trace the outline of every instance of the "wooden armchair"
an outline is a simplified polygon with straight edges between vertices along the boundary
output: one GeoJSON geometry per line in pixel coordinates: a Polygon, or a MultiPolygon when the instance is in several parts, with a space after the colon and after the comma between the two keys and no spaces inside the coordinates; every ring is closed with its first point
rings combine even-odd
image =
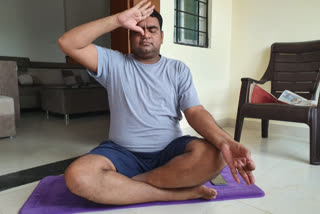
{"type": "Polygon", "coordinates": [[[271,47],[271,55],[268,67],[264,75],[259,81],[248,78],[241,78],[242,83],[239,100],[234,140],[240,141],[241,134],[243,123],[245,117],[254,118],[261,118],[262,137],[268,137],[268,132],[269,120],[278,120],[283,121],[304,123],[308,125],[310,130],[310,164],[320,165],[320,98],[316,107],[304,106],[298,106],[274,103],[258,104],[249,103],[249,96],[250,84],[254,83],[263,84],[268,81],[271,81],[271,93],[278,98],[285,89],[289,90],[299,95],[308,99],[314,99],[317,88],[320,78],[320,40],[314,41],[290,43],[274,43],[271,47]]]}

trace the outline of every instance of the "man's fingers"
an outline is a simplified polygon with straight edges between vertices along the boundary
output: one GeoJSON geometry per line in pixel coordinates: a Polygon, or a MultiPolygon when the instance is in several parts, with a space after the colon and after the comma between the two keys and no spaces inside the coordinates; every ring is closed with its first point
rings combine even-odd
{"type": "Polygon", "coordinates": [[[138,9],[142,12],[144,12],[151,4],[151,2],[148,2],[148,3],[144,5],[140,8],[138,9]]]}
{"type": "Polygon", "coordinates": [[[253,161],[254,160],[249,160],[246,165],[246,166],[245,170],[250,171],[256,170],[255,169],[255,165],[253,161]]]}
{"type": "Polygon", "coordinates": [[[238,176],[237,172],[235,168],[230,168],[231,174],[232,172],[233,177],[237,183],[240,183],[240,180],[238,176]]]}
{"type": "Polygon", "coordinates": [[[145,12],[147,17],[151,15],[152,14],[155,7],[154,4],[153,6],[146,10],[146,12],[145,12]]]}
{"type": "Polygon", "coordinates": [[[139,26],[136,26],[131,29],[131,30],[141,33],[141,35],[144,35],[144,33],[143,29],[139,26]]]}
{"type": "Polygon", "coordinates": [[[240,159],[236,160],[235,161],[235,166],[238,170],[238,168],[243,166],[246,164],[240,159]]]}
{"type": "MultiPolygon", "coordinates": [[[[153,12],[153,8],[151,9],[151,11],[148,10],[149,12],[145,12],[144,15],[141,17],[141,20],[144,20],[149,17],[152,13],[153,12]]],[[[154,7],[154,6],[153,6],[154,7]]]]}
{"type": "Polygon", "coordinates": [[[141,19],[143,20],[150,16],[152,13],[155,7],[154,5],[149,8],[145,10],[141,11],[141,19]]]}
{"type": "Polygon", "coordinates": [[[248,176],[244,169],[241,167],[239,167],[238,170],[239,173],[246,183],[249,185],[251,184],[248,176]]]}
{"type": "Polygon", "coordinates": [[[252,172],[251,171],[247,171],[248,179],[249,177],[250,184],[254,184],[255,183],[255,179],[252,172]]]}
{"type": "Polygon", "coordinates": [[[152,13],[155,6],[153,6],[146,11],[147,12],[141,13],[142,17],[141,15],[141,21],[144,20],[149,17],[152,13]]]}
{"type": "Polygon", "coordinates": [[[135,7],[139,9],[146,1],[147,3],[147,0],[143,0],[139,2],[135,7]]]}

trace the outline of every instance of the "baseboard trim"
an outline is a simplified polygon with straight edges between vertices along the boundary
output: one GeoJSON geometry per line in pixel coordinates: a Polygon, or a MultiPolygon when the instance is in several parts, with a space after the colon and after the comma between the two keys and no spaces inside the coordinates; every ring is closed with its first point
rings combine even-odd
{"type": "MultiPolygon", "coordinates": [[[[306,124],[275,121],[270,121],[269,128],[269,134],[289,135],[294,135],[294,136],[308,139],[309,137],[309,128],[306,124]]],[[[249,118],[244,121],[243,129],[260,131],[261,133],[261,120],[259,119],[253,119],[249,118]]],[[[218,120],[217,119],[217,124],[222,128],[235,128],[235,126],[236,120],[231,118],[226,118],[218,120]]],[[[185,127],[183,128],[182,129],[183,133],[192,135],[196,136],[200,136],[197,134],[195,130],[194,130],[190,127],[185,127]]],[[[233,132],[232,135],[233,137],[233,132]]]]}
{"type": "MultiPolygon", "coordinates": [[[[269,126],[269,132],[272,133],[284,135],[292,135],[301,137],[305,138],[309,138],[309,127],[305,124],[299,123],[295,123],[276,121],[272,121],[271,119],[269,126]]],[[[260,131],[261,129],[261,120],[259,119],[253,119],[249,118],[251,119],[245,119],[244,122],[243,127],[244,129],[248,129],[260,131]]],[[[220,127],[225,128],[223,127],[228,127],[235,128],[235,126],[236,120],[231,118],[226,118],[217,121],[220,127]]]]}

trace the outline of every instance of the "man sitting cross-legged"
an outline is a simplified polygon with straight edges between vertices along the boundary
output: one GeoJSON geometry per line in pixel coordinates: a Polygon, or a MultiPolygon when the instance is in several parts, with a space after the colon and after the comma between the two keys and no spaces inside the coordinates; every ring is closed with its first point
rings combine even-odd
{"type": "Polygon", "coordinates": [[[89,69],[89,73],[107,89],[111,115],[109,139],[72,163],[65,172],[66,183],[71,192],[92,201],[99,203],[120,205],[156,201],[184,200],[198,198],[211,199],[216,197],[217,193],[214,189],[206,187],[204,183],[218,175],[223,168],[228,164],[235,179],[239,183],[238,172],[249,185],[255,183],[252,171],[256,168],[250,156],[250,152],[242,145],[236,142],[232,138],[219,128],[212,117],[200,104],[188,67],[180,61],[167,58],[160,54],[160,48],[163,41],[162,20],[161,15],[155,11],[150,2],[143,0],[134,7],[120,13],[81,25],[65,33],[59,40],[59,45],[65,53],[89,69]],[[92,42],[98,37],[120,27],[130,29],[130,39],[132,54],[124,55],[119,52],[93,45],[92,42]],[[188,122],[204,139],[188,136],[183,136],[179,124],[182,117],[181,110],[188,122]]]}

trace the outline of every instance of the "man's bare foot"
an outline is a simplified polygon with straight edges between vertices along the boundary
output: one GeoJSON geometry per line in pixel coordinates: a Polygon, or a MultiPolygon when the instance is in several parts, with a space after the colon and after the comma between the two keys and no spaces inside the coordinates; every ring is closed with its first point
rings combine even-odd
{"type": "Polygon", "coordinates": [[[196,194],[196,198],[202,198],[208,200],[216,198],[217,194],[217,191],[215,189],[207,187],[203,185],[195,187],[194,186],[194,190],[197,195],[196,194]]]}
{"type": "Polygon", "coordinates": [[[203,185],[200,185],[195,187],[179,188],[175,189],[171,189],[171,192],[170,197],[166,197],[167,201],[183,200],[196,199],[201,198],[207,200],[213,199],[216,198],[217,194],[217,192],[215,189],[207,187],[203,185]]]}

